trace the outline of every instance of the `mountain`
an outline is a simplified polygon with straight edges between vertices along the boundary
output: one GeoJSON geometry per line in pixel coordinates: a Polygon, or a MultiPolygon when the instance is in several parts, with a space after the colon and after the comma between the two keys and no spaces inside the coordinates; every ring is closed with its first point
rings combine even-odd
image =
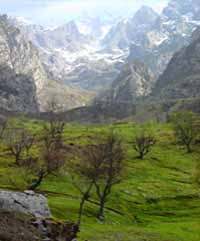
{"type": "Polygon", "coordinates": [[[131,19],[120,21],[115,27],[113,22],[103,22],[98,18],[93,18],[80,21],[72,21],[61,26],[51,29],[46,29],[40,26],[25,23],[16,19],[11,19],[12,24],[20,28],[23,34],[37,46],[39,50],[40,58],[49,77],[54,79],[58,82],[76,88],[80,88],[98,95],[102,91],[108,88],[121,72],[129,54],[129,48],[132,42],[133,38],[140,39],[140,41],[146,40],[143,37],[147,30],[149,32],[150,27],[158,17],[158,14],[154,12],[151,8],[143,6],[131,19]]]}
{"type": "Polygon", "coordinates": [[[63,25],[53,28],[51,28],[47,29],[39,25],[37,25],[21,20],[21,18],[15,17],[16,18],[10,17],[9,20],[10,23],[20,29],[22,34],[28,37],[37,47],[47,49],[64,48],[68,49],[68,47],[71,51],[75,51],[79,50],[79,45],[82,44],[87,43],[87,37],[79,32],[79,30],[77,24],[73,21],[71,21],[63,25]]]}
{"type": "Polygon", "coordinates": [[[146,6],[142,6],[136,13],[132,19],[131,20],[131,24],[133,28],[137,28],[139,26],[137,25],[143,26],[147,26],[155,22],[155,21],[159,15],[150,7],[146,6]]]}
{"type": "Polygon", "coordinates": [[[47,46],[46,47],[56,48],[60,48],[67,49],[72,52],[79,51],[83,46],[85,44],[89,43],[86,36],[85,36],[80,33],[76,23],[73,21],[71,21],[66,24],[62,26],[60,26],[54,29],[47,30],[45,33],[48,40],[47,46]]]}
{"type": "Polygon", "coordinates": [[[125,49],[129,48],[132,43],[138,40],[142,41],[141,35],[143,37],[144,33],[149,30],[150,27],[154,22],[158,16],[158,15],[153,9],[149,7],[143,6],[142,8],[137,11],[133,18],[121,20],[117,25],[113,27],[110,31],[105,37],[102,42],[105,48],[111,50],[117,48],[121,49],[125,49]]]}
{"type": "Polygon", "coordinates": [[[117,103],[130,104],[135,104],[137,98],[146,96],[150,94],[155,79],[153,75],[149,69],[142,63],[136,61],[131,64],[126,64],[123,69],[119,75],[108,90],[104,92],[98,97],[96,99],[97,102],[113,103],[113,104],[117,103]]]}
{"type": "Polygon", "coordinates": [[[143,8],[137,12],[132,20],[132,28],[134,25],[136,29],[131,36],[129,32],[130,20],[123,22],[117,27],[112,44],[113,48],[123,48],[127,47],[119,44],[117,36],[124,36],[122,42],[127,44],[132,41],[128,58],[122,71],[114,81],[108,90],[103,92],[95,99],[95,103],[102,102],[116,104],[114,103],[135,104],[142,97],[147,97],[151,94],[165,100],[170,100],[199,97],[199,67],[198,63],[199,59],[199,30],[198,26],[200,23],[198,17],[200,7],[197,1],[186,1],[182,2],[174,0],[169,2],[168,6],[164,9],[162,14],[156,17],[151,9],[147,8],[143,8]],[[150,18],[149,22],[145,17],[150,18]],[[137,25],[140,21],[141,25],[137,25]],[[191,41],[192,32],[193,37],[191,41]],[[194,33],[193,31],[198,28],[194,33]],[[163,70],[167,67],[166,71],[163,70]]]}
{"type": "Polygon", "coordinates": [[[7,16],[5,15],[0,16],[0,73],[1,71],[0,80],[1,89],[0,94],[0,103],[3,108],[10,110],[25,112],[35,112],[39,110],[44,111],[47,104],[54,96],[59,96],[60,104],[65,108],[72,108],[85,105],[91,97],[91,94],[65,85],[54,80],[45,69],[40,57],[39,51],[20,31],[20,30],[11,24],[7,16]]]}
{"type": "Polygon", "coordinates": [[[29,24],[23,21],[19,21],[18,18],[10,18],[10,22],[16,27],[20,28],[21,32],[38,47],[41,60],[46,71],[52,78],[63,84],[72,86],[74,88],[80,88],[90,92],[98,92],[106,87],[108,87],[117,76],[127,56],[123,51],[119,50],[109,53],[106,51],[102,51],[101,40],[108,32],[112,23],[110,22],[103,23],[99,18],[93,18],[80,21],[72,21],[61,26],[51,29],[46,29],[40,26],[29,24]]]}
{"type": "Polygon", "coordinates": [[[163,11],[161,15],[159,15],[150,8],[146,7],[141,8],[135,15],[133,18],[121,23],[114,27],[110,31],[103,41],[105,47],[110,49],[115,48],[125,49],[130,47],[128,59],[130,62],[137,60],[146,64],[154,74],[157,79],[162,72],[163,72],[175,52],[179,50],[184,46],[189,44],[191,34],[197,27],[200,23],[199,18],[199,12],[200,10],[199,1],[183,0],[185,1],[171,0],[163,11]]]}
{"type": "Polygon", "coordinates": [[[191,44],[188,46],[183,48],[178,52],[174,55],[167,68],[164,72],[160,77],[156,84],[154,89],[152,95],[164,99],[176,99],[174,100],[180,99],[193,98],[200,97],[200,28],[198,28],[193,35],[191,44]]]}
{"type": "Polygon", "coordinates": [[[129,60],[138,59],[145,62],[151,69],[157,77],[164,71],[167,65],[175,52],[179,50],[184,46],[188,45],[190,41],[190,37],[193,31],[197,28],[200,23],[196,17],[196,12],[198,12],[200,8],[198,1],[183,0],[185,1],[173,0],[169,2],[167,7],[163,10],[162,15],[158,17],[148,33],[146,35],[149,45],[148,43],[147,47],[142,49],[140,44],[133,45],[130,53],[129,60]],[[137,53],[135,56],[135,51],[137,53]],[[134,50],[137,49],[137,51],[134,50]]]}
{"type": "Polygon", "coordinates": [[[167,66],[175,52],[190,44],[191,40],[190,36],[200,23],[199,16],[200,7],[197,0],[171,0],[161,14],[156,13],[152,8],[144,6],[136,12],[134,16],[120,21],[115,22],[103,21],[98,18],[87,18],[80,21],[71,21],[61,26],[50,29],[28,23],[15,18],[8,19],[12,25],[20,29],[21,33],[37,47],[38,58],[40,62],[41,70],[45,76],[45,83],[39,92],[36,80],[36,99],[39,100],[39,108],[43,110],[50,96],[62,94],[57,99],[68,108],[83,106],[91,102],[93,97],[96,96],[95,100],[121,101],[129,101],[134,104],[136,98],[145,96],[149,94],[153,88],[156,81],[163,72],[167,66]]]}
{"type": "Polygon", "coordinates": [[[0,17],[0,68],[1,74],[0,78],[1,92],[1,105],[6,108],[15,110],[16,111],[36,111],[39,106],[39,99],[37,99],[37,96],[42,89],[45,83],[46,79],[46,75],[41,63],[38,57],[38,53],[35,47],[31,43],[26,41],[24,37],[20,33],[20,31],[9,24],[8,21],[7,16],[4,15],[0,17]]]}

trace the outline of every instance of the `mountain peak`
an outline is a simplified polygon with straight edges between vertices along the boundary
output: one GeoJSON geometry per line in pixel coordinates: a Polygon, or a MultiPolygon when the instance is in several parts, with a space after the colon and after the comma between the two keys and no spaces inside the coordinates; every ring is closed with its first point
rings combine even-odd
{"type": "Polygon", "coordinates": [[[143,24],[149,24],[155,21],[158,16],[159,16],[158,13],[155,12],[151,7],[143,5],[135,14],[132,20],[132,21],[135,25],[140,24],[140,25],[143,24]]]}
{"type": "Polygon", "coordinates": [[[75,21],[70,21],[63,25],[58,27],[52,31],[55,33],[56,33],[57,36],[70,36],[70,38],[75,39],[73,40],[78,39],[82,37],[81,32],[80,34],[78,26],[75,21]]]}
{"type": "Polygon", "coordinates": [[[142,5],[138,11],[137,10],[138,13],[143,12],[144,13],[148,12],[152,12],[155,13],[155,12],[152,7],[146,5],[142,5]]]}

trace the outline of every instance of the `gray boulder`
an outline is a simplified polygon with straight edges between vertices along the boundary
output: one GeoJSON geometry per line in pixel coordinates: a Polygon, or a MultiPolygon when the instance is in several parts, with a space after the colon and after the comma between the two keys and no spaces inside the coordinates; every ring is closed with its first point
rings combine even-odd
{"type": "Polygon", "coordinates": [[[0,191],[0,209],[8,211],[14,211],[33,215],[38,218],[50,218],[51,214],[46,197],[40,194],[36,194],[33,192],[23,192],[25,193],[20,192],[4,191],[0,191]]]}

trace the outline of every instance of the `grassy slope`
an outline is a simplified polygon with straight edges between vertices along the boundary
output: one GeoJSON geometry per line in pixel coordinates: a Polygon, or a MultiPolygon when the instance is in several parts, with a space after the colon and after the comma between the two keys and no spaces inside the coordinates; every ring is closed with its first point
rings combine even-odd
{"type": "MultiPolygon", "coordinates": [[[[200,200],[197,195],[199,191],[197,186],[193,185],[193,174],[198,161],[200,154],[197,147],[194,153],[190,154],[186,154],[184,150],[174,144],[174,138],[170,125],[166,124],[158,125],[154,124],[148,125],[157,135],[158,143],[151,153],[142,161],[135,158],[136,154],[131,147],[131,141],[137,126],[132,123],[114,125],[116,130],[121,135],[124,140],[124,147],[127,151],[127,167],[126,179],[120,184],[114,187],[113,192],[108,202],[106,211],[107,219],[106,223],[100,223],[96,220],[95,215],[98,208],[96,204],[97,200],[95,195],[91,196],[91,201],[87,203],[84,213],[82,230],[79,240],[114,241],[200,241],[200,200]]],[[[48,198],[54,217],[58,219],[76,220],[79,203],[79,194],[73,187],[67,177],[62,177],[59,179],[55,177],[51,177],[44,182],[41,188],[42,191],[48,191],[48,198]]],[[[82,145],[90,141],[97,131],[101,133],[112,126],[83,126],[74,124],[66,127],[65,134],[66,142],[82,145]]],[[[21,176],[11,164],[12,159],[8,156],[7,158],[0,157],[0,186],[6,188],[11,187],[8,180],[12,175],[15,179],[17,184],[23,189],[23,183],[21,180],[21,176]]],[[[24,122],[27,128],[30,128],[34,132],[40,132],[42,126],[38,123],[33,121],[24,122]]],[[[4,148],[1,143],[2,153],[4,148]]]]}

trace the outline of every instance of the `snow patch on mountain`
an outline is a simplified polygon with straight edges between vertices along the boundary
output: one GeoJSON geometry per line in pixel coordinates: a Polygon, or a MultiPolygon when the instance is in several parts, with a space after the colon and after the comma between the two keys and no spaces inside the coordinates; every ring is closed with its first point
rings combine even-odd
{"type": "Polygon", "coordinates": [[[76,22],[76,23],[78,27],[80,33],[84,35],[88,35],[92,34],[92,27],[83,23],[79,21],[76,22]]]}
{"type": "Polygon", "coordinates": [[[17,24],[26,25],[33,25],[33,23],[29,20],[21,16],[18,16],[14,17],[9,17],[10,20],[15,20],[15,21],[19,23],[17,24]]]}

